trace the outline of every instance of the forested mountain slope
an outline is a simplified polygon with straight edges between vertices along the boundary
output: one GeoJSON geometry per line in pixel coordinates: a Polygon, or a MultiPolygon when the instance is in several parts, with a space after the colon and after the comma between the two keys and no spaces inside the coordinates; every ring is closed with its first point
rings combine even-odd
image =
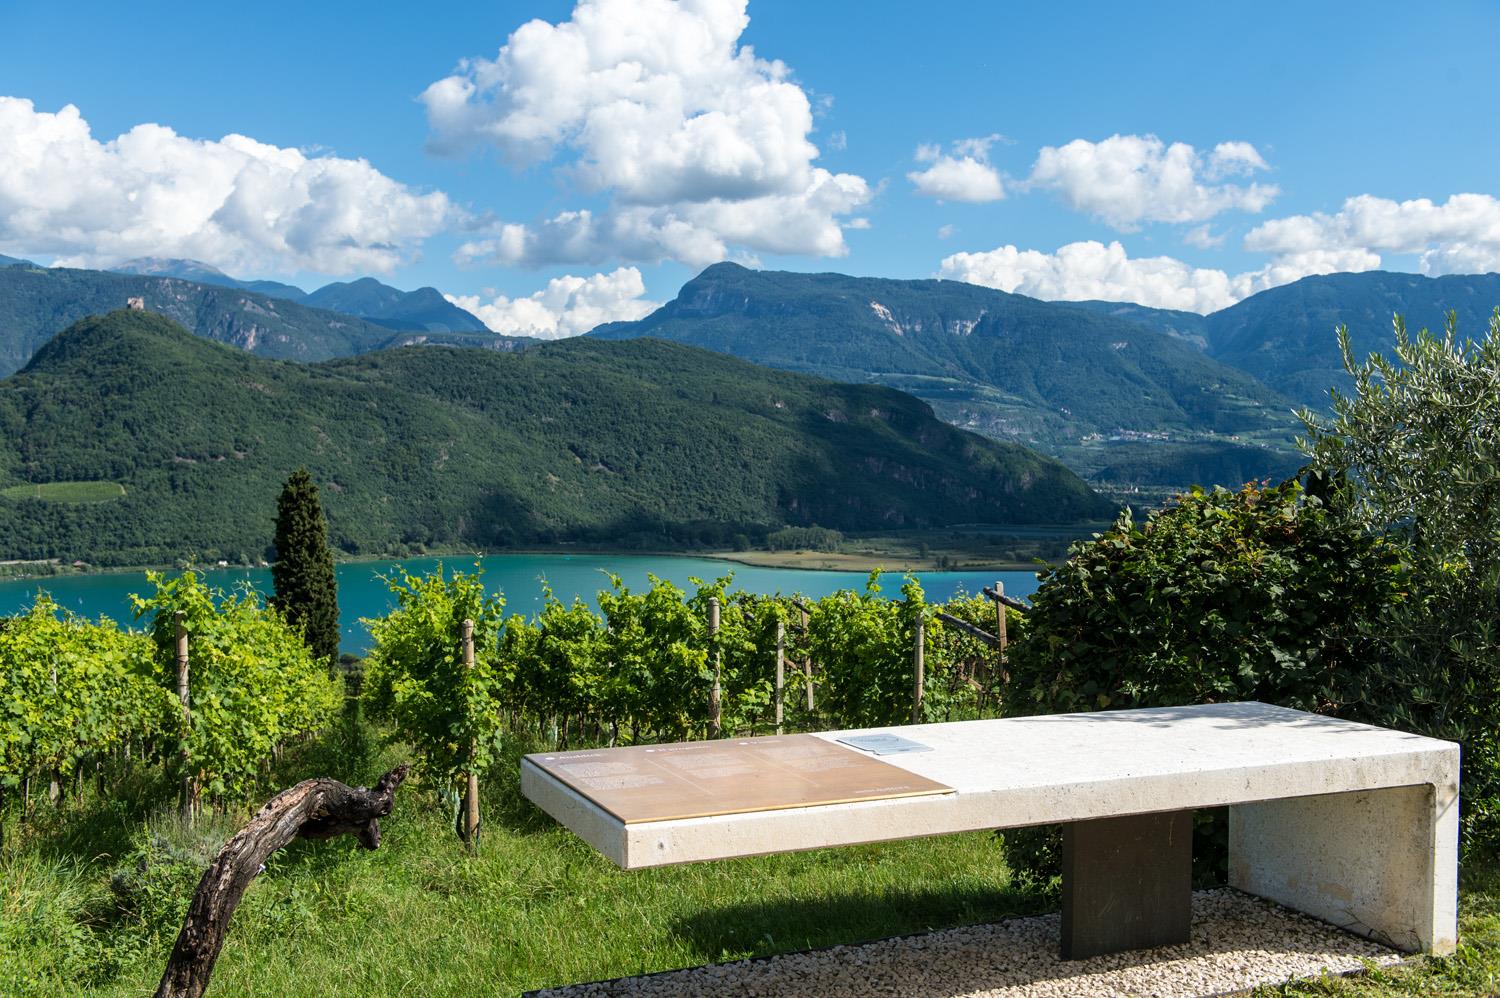
{"type": "Polygon", "coordinates": [[[195,337],[169,319],[147,312],[119,311],[79,322],[45,345],[22,372],[0,381],[0,558],[80,558],[102,564],[154,563],[180,558],[259,558],[270,544],[276,496],[287,473],[305,463],[321,483],[334,543],[348,553],[381,553],[418,545],[498,546],[570,540],[656,545],[760,532],[784,524],[815,524],[848,530],[978,523],[1066,522],[1108,515],[1112,510],[1061,464],[1018,446],[998,443],[943,424],[918,400],[878,386],[835,384],[665,342],[567,341],[512,354],[435,348],[391,350],[314,365],[275,362],[195,337]],[[35,486],[82,481],[115,482],[124,494],[104,501],[68,501],[98,492],[35,486]]]}
{"type": "Polygon", "coordinates": [[[1128,453],[1111,449],[1113,444],[1153,441],[1160,452],[1179,444],[1265,450],[1268,468],[1285,457],[1295,425],[1290,401],[1243,372],[1218,363],[1180,337],[1098,308],[1047,302],[958,282],[932,280],[906,281],[755,271],[730,263],[712,266],[682,288],[677,298],[641,321],[603,325],[590,334],[598,338],[659,337],[723,352],[767,365],[847,380],[875,382],[901,388],[929,401],[943,419],[997,438],[1023,442],[1065,459],[1077,470],[1119,466],[1128,453]]]}

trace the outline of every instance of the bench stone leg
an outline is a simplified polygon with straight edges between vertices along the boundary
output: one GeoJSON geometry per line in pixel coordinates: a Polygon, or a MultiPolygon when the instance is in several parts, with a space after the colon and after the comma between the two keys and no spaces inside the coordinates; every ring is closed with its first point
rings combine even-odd
{"type": "Polygon", "coordinates": [[[1189,942],[1191,925],[1192,811],[1164,813],[1080,821],[1063,826],[1061,959],[1075,960],[1103,954],[1189,942]]]}
{"type": "Polygon", "coordinates": [[[1365,792],[1350,792],[1237,805],[1230,808],[1230,881],[1233,886],[1319,918],[1347,930],[1406,951],[1451,952],[1456,944],[1458,787],[1423,785],[1365,792]]]}

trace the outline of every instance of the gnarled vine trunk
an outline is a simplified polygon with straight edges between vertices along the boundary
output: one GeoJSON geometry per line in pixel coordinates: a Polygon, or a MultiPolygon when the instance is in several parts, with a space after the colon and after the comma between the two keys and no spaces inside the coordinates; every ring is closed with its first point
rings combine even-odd
{"type": "Polygon", "coordinates": [[[262,871],[269,856],[296,838],[331,838],[345,833],[355,835],[362,849],[376,849],[380,841],[379,818],[391,814],[395,792],[405,777],[409,766],[404,763],[382,776],[373,789],[353,788],[328,778],[304,781],[272,798],[218,853],[200,881],[156,993],[157,998],[199,998],[206,989],[233,914],[250,882],[262,871]]]}

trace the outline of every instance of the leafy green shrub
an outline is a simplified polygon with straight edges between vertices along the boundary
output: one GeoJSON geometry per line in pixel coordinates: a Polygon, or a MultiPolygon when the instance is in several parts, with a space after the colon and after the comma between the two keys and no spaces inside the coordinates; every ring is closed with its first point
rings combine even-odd
{"type": "Polygon", "coordinates": [[[433,573],[420,577],[405,573],[387,582],[399,605],[387,617],[367,620],[375,644],[366,658],[362,697],[372,716],[392,721],[397,736],[413,745],[419,752],[419,764],[438,781],[455,787],[467,771],[482,772],[496,760],[501,736],[500,691],[511,678],[496,653],[504,605],[503,598],[487,594],[478,573],[445,575],[441,564],[433,573]],[[474,622],[475,667],[464,666],[461,643],[461,624],[466,618],[474,622]]]}
{"type": "MultiPolygon", "coordinates": [[[[1025,637],[1013,647],[1006,713],[1016,715],[1257,700],[1324,713],[1341,710],[1350,681],[1364,669],[1368,645],[1361,622],[1376,618],[1400,599],[1402,576],[1392,546],[1338,515],[1294,480],[1272,488],[1251,484],[1236,492],[1195,489],[1138,525],[1126,511],[1111,529],[1073,547],[1069,561],[1045,574],[1027,617],[1025,637]]],[[[1054,828],[1007,833],[1011,865],[1045,879],[1056,860],[1054,828]]],[[[1194,851],[1200,882],[1222,873],[1226,845],[1221,818],[1198,821],[1194,851]]]]}
{"type": "Polygon", "coordinates": [[[324,662],[315,661],[300,635],[276,611],[266,608],[259,594],[249,588],[228,595],[211,590],[190,571],[170,580],[159,573],[147,573],[156,590],[150,597],[131,596],[137,617],[149,617],[155,653],[144,662],[150,678],[168,696],[162,726],[185,751],[189,769],[199,789],[217,797],[244,798],[252,789],[262,763],[291,738],[321,729],[342,704],[342,683],[331,678],[324,662]],[[191,724],[184,724],[176,699],[176,622],[179,611],[189,638],[191,724]]]}
{"type": "Polygon", "coordinates": [[[687,604],[685,592],[667,581],[652,577],[649,590],[632,594],[617,576],[611,578],[612,589],[599,592],[598,599],[608,636],[604,651],[608,663],[607,698],[611,704],[611,721],[626,718],[656,740],[673,740],[705,733],[712,676],[706,621],[687,604]]]}
{"type": "Polygon", "coordinates": [[[150,643],[141,635],[122,630],[106,619],[93,623],[60,610],[49,597],[42,595],[25,614],[11,619],[0,631],[0,792],[17,785],[29,773],[53,771],[67,777],[86,756],[102,754],[124,744],[139,745],[143,740],[169,730],[166,693],[146,679],[144,668],[150,657],[150,643]]]}
{"type": "Polygon", "coordinates": [[[1111,529],[1073,547],[1070,560],[1045,574],[1027,617],[1027,635],[1011,652],[1011,690],[1005,710],[1010,715],[1248,700],[1260,700],[1308,710],[1332,710],[1340,704],[1342,676],[1363,666],[1357,621],[1371,618],[1399,598],[1401,577],[1392,547],[1339,517],[1294,480],[1272,488],[1251,484],[1236,492],[1195,489],[1138,525],[1126,511],[1111,529]]]}

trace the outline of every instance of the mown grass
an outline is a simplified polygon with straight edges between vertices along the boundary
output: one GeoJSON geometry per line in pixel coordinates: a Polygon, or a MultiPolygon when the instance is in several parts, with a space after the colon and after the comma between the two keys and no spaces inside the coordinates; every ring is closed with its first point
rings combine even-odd
{"type": "MultiPolygon", "coordinates": [[[[1044,894],[1012,888],[995,836],[979,834],[623,873],[520,798],[513,776],[485,787],[485,833],[478,856],[467,856],[452,830],[451,813],[437,794],[416,783],[402,788],[379,850],[361,853],[350,840],[296,844],[278,855],[247,894],[213,976],[213,995],[506,995],[532,988],[810,948],[990,920],[1049,907],[1044,894]]],[[[82,806],[30,830],[0,861],[0,979],[16,983],[28,995],[137,995],[153,988],[175,935],[177,920],[208,853],[198,844],[223,840],[231,821],[189,833],[164,815],[131,817],[128,805],[82,806]],[[75,938],[60,947],[58,932],[67,926],[75,938]]],[[[355,759],[337,750],[309,752],[297,768],[367,783],[402,753],[388,747],[355,759]]]]}
{"type": "Polygon", "coordinates": [[[33,499],[63,503],[95,503],[121,498],[126,494],[125,487],[119,483],[107,481],[66,481],[48,483],[16,485],[0,489],[0,497],[16,500],[33,499]]]}
{"type": "MultiPolygon", "coordinates": [[[[415,781],[402,788],[379,850],[363,853],[349,840],[296,844],[276,856],[246,896],[216,969],[210,995],[506,995],[533,988],[846,943],[1006,917],[1055,907],[1056,897],[1012,883],[994,835],[976,834],[623,873],[522,799],[512,775],[485,786],[485,835],[477,857],[464,853],[441,795],[415,781]]],[[[198,874],[239,817],[210,818],[189,831],[160,806],[171,789],[158,779],[142,779],[108,801],[85,799],[52,816],[45,807],[23,833],[11,821],[9,843],[0,854],[0,992],[33,995],[140,995],[153,990],[198,874]]],[[[1263,992],[1280,995],[1487,995],[1500,982],[1500,867],[1491,862],[1464,870],[1463,946],[1455,956],[1392,974],[1263,992]]],[[[400,747],[380,746],[370,728],[352,721],[320,743],[302,747],[274,778],[281,786],[316,772],[367,785],[404,754],[400,747]]]]}

